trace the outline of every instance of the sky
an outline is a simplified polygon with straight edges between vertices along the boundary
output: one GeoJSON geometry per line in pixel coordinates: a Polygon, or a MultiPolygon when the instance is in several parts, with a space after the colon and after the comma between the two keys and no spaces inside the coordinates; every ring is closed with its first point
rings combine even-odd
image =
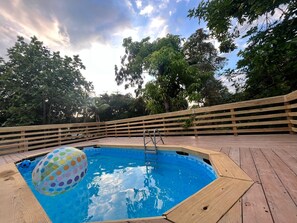
{"type": "MultiPolygon", "coordinates": [[[[120,64],[120,59],[124,54],[124,49],[122,45],[123,38],[130,37],[136,42],[150,35],[152,40],[163,37],[168,33],[179,35],[182,37],[187,38],[199,28],[206,28],[206,24],[202,22],[199,24],[197,19],[191,19],[187,17],[188,10],[197,7],[199,1],[195,0],[76,0],[0,0],[0,57],[5,57],[8,48],[13,46],[16,41],[18,35],[24,37],[29,41],[30,37],[35,36],[41,41],[52,51],[60,51],[62,55],[79,55],[87,69],[81,71],[86,80],[93,83],[96,95],[107,93],[132,93],[133,89],[125,90],[123,85],[117,86],[115,81],[114,66],[120,64]]],[[[227,67],[234,68],[238,59],[235,51],[233,53],[226,55],[228,62],[227,67]]],[[[212,40],[213,44],[218,48],[218,41],[212,40]]],[[[238,44],[245,45],[244,41],[238,44]]]]}

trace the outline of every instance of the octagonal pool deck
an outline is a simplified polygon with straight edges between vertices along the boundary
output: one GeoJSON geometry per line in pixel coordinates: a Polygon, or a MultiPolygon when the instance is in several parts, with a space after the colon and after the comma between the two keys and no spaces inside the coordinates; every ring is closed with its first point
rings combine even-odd
{"type": "MultiPolygon", "coordinates": [[[[171,148],[170,144],[174,144],[175,149],[199,155],[210,160],[220,177],[211,184],[165,213],[163,217],[117,221],[121,222],[150,222],[154,223],[173,222],[288,222],[297,222],[297,208],[296,204],[297,198],[297,135],[262,135],[260,136],[236,136],[174,137],[164,138],[166,146],[160,146],[160,149],[171,148]]],[[[51,151],[53,148],[0,156],[0,212],[1,222],[51,222],[48,218],[17,170],[13,163],[24,158],[51,151]]],[[[77,144],[73,146],[81,146],[105,144],[129,144],[128,148],[142,143],[142,138],[107,138],[77,144]]]]}

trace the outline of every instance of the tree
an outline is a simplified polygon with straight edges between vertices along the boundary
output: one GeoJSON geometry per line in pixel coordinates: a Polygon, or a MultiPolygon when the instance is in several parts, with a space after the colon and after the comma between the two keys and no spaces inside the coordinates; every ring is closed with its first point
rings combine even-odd
{"type": "Polygon", "coordinates": [[[79,70],[86,69],[78,56],[68,57],[69,56],[61,57],[59,52],[52,52],[47,48],[36,37],[32,37],[30,43],[26,43],[23,37],[18,37],[15,45],[7,50],[8,62],[2,60],[0,72],[0,100],[1,106],[0,111],[1,119],[6,121],[2,122],[2,126],[24,125],[37,124],[60,123],[71,122],[74,118],[74,114],[81,111],[85,99],[85,95],[89,93],[92,88],[92,84],[86,81],[79,70]]]}
{"type": "MultiPolygon", "coordinates": [[[[155,114],[162,113],[166,112],[165,108],[163,105],[162,94],[163,96],[162,89],[156,82],[157,81],[149,81],[145,86],[142,93],[143,94],[143,98],[146,104],[146,108],[149,113],[151,114],[155,114]]],[[[173,98],[170,98],[171,109],[174,111],[183,110],[188,108],[188,101],[187,103],[185,92],[182,91],[181,90],[177,96],[173,98]]]]}
{"type": "Polygon", "coordinates": [[[215,78],[215,75],[218,70],[222,69],[225,63],[226,58],[219,56],[217,51],[212,43],[208,41],[210,36],[204,32],[203,29],[199,29],[189,37],[185,43],[183,47],[183,51],[186,59],[190,66],[196,68],[197,72],[194,78],[199,78],[199,82],[193,80],[187,89],[188,97],[189,101],[194,101],[203,106],[207,106],[225,103],[229,102],[231,95],[226,87],[222,83],[222,82],[215,78]]]}
{"type": "Polygon", "coordinates": [[[246,72],[246,77],[245,94],[246,98],[256,98],[270,96],[287,93],[296,89],[297,83],[296,73],[297,69],[296,63],[297,57],[297,21],[296,17],[297,13],[297,5],[296,1],[281,0],[277,1],[271,1],[267,0],[261,1],[247,1],[241,0],[237,1],[223,0],[203,0],[196,8],[189,11],[189,17],[197,17],[201,20],[205,20],[212,36],[218,39],[220,43],[220,52],[232,52],[236,47],[235,42],[237,38],[248,38],[247,47],[238,54],[243,58],[237,63],[238,69],[235,71],[239,73],[246,72]]]}
{"type": "MultiPolygon", "coordinates": [[[[115,72],[117,84],[121,84],[127,82],[126,87],[132,87],[137,86],[137,93],[139,94],[142,88],[144,75],[146,72],[154,78],[153,83],[157,85],[161,103],[165,112],[172,111],[175,109],[171,102],[180,95],[188,86],[194,82],[198,82],[200,78],[195,78],[196,73],[196,69],[191,67],[186,60],[182,51],[181,40],[179,36],[168,34],[166,37],[157,39],[151,43],[149,41],[149,37],[144,39],[139,42],[133,42],[131,38],[126,38],[122,41],[125,48],[125,54],[122,58],[121,63],[121,68],[115,67],[115,72]]],[[[149,89],[147,93],[151,92],[149,89]]]]}
{"type": "Polygon", "coordinates": [[[108,109],[109,107],[110,109],[110,105],[105,102],[102,98],[98,97],[92,97],[94,98],[90,98],[89,101],[90,103],[88,107],[89,112],[88,116],[94,116],[96,122],[100,122],[100,113],[102,113],[108,109]]]}
{"type": "Polygon", "coordinates": [[[109,105],[109,107],[100,113],[100,119],[106,121],[111,120],[115,120],[134,117],[146,115],[147,113],[145,109],[145,104],[142,98],[142,97],[133,98],[131,94],[125,94],[125,95],[117,93],[114,93],[109,95],[107,94],[100,95],[99,99],[105,102],[105,103],[109,105]]]}

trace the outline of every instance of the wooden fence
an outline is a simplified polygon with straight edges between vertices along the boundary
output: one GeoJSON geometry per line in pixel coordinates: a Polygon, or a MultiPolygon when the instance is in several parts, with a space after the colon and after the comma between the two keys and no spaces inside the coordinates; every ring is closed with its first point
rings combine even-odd
{"type": "Polygon", "coordinates": [[[16,127],[8,127],[0,128],[0,154],[3,154],[15,152],[25,151],[56,146],[89,140],[96,139],[104,137],[104,123],[79,123],[69,124],[47,125],[28,126],[16,127]]]}
{"type": "Polygon", "coordinates": [[[144,129],[159,129],[162,135],[168,136],[181,135],[233,134],[236,135],[240,134],[263,133],[290,133],[297,132],[297,91],[287,95],[240,102],[187,110],[147,116],[105,122],[106,127],[105,132],[105,137],[134,136],[142,136],[144,129]]]}
{"type": "Polygon", "coordinates": [[[0,154],[30,150],[56,146],[106,137],[133,137],[142,136],[144,129],[158,129],[163,136],[203,135],[226,134],[231,134],[236,135],[240,134],[283,133],[293,133],[297,132],[297,90],[287,95],[220,105],[154,115],[105,122],[95,123],[83,123],[52,125],[47,125],[0,128],[0,154]]]}

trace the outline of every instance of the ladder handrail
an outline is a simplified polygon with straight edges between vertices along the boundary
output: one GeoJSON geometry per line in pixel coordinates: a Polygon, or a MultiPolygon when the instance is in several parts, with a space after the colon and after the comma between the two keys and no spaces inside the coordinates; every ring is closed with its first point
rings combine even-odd
{"type": "Polygon", "coordinates": [[[146,130],[145,129],[143,133],[144,147],[146,147],[146,146],[149,142],[153,142],[154,143],[153,139],[151,135],[150,131],[146,130]],[[146,140],[146,133],[148,133],[149,139],[150,137],[149,141],[146,142],[145,138],[146,140]]]}
{"type": "Polygon", "coordinates": [[[153,137],[152,139],[151,132],[152,131],[146,130],[143,131],[143,136],[144,146],[145,150],[147,150],[146,145],[150,142],[151,142],[155,145],[154,146],[155,151],[157,147],[157,143],[161,141],[164,145],[164,142],[159,130],[160,129],[154,129],[153,132],[153,137]],[[150,138],[150,140],[146,142],[146,136],[147,134],[145,133],[149,133],[148,134],[150,138]],[[160,138],[157,142],[156,138],[156,132],[160,138]]]}
{"type": "Polygon", "coordinates": [[[160,129],[154,129],[154,141],[155,149],[157,144],[157,143],[161,141],[163,145],[164,143],[164,142],[159,130],[160,129]],[[160,138],[158,142],[156,140],[156,132],[157,132],[160,138]]]}

